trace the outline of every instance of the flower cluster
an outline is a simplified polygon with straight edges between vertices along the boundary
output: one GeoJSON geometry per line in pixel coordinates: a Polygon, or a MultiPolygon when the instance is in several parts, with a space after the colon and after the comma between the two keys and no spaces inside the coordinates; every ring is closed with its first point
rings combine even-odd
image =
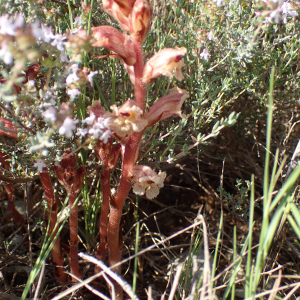
{"type": "Polygon", "coordinates": [[[265,0],[260,0],[263,2],[270,5],[272,8],[271,13],[270,11],[269,17],[266,18],[266,22],[270,23],[275,22],[275,23],[279,23],[282,21],[285,25],[288,21],[288,17],[294,17],[298,16],[298,14],[290,2],[291,1],[276,0],[272,0],[271,4],[269,2],[265,0]]]}

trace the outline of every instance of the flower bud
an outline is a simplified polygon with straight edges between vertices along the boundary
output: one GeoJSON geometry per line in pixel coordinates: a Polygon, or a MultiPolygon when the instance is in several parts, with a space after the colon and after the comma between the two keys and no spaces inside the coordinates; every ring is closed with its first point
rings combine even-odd
{"type": "Polygon", "coordinates": [[[143,75],[143,82],[148,84],[152,82],[157,76],[163,75],[172,78],[172,71],[175,71],[174,75],[176,79],[181,81],[183,79],[182,70],[181,70],[185,65],[183,61],[183,56],[186,54],[187,50],[184,46],[183,48],[176,48],[174,49],[168,48],[161,50],[152,57],[146,64],[144,68],[143,75]]]}
{"type": "Polygon", "coordinates": [[[27,69],[26,74],[26,78],[22,83],[24,84],[31,80],[35,80],[37,78],[40,68],[39,64],[37,63],[36,63],[32,65],[27,69]]]}
{"type": "Polygon", "coordinates": [[[121,144],[118,144],[114,145],[108,158],[108,165],[109,169],[114,170],[116,166],[119,158],[121,154],[121,144]]]}
{"type": "Polygon", "coordinates": [[[96,155],[99,159],[103,161],[107,159],[108,158],[111,151],[111,143],[103,143],[102,141],[98,140],[96,144],[94,146],[94,150],[96,155]]]}
{"type": "Polygon", "coordinates": [[[137,0],[103,0],[103,9],[114,18],[117,20],[123,30],[129,32],[130,28],[129,20],[129,16],[132,12],[133,7],[134,3],[137,0]]]}
{"type": "Polygon", "coordinates": [[[76,163],[76,159],[74,154],[73,154],[71,149],[67,149],[63,155],[63,157],[58,166],[53,165],[52,168],[55,173],[57,177],[59,182],[63,185],[64,185],[68,192],[69,192],[72,187],[73,191],[77,193],[80,190],[86,171],[84,166],[82,166],[77,169],[75,169],[76,163]]]}
{"type": "Polygon", "coordinates": [[[137,0],[134,5],[131,17],[131,29],[130,31],[134,39],[138,41],[143,42],[149,30],[152,17],[152,12],[153,10],[150,4],[147,0],[137,0]]]}
{"type": "Polygon", "coordinates": [[[184,101],[189,95],[187,91],[177,88],[175,88],[171,90],[170,94],[161,98],[154,103],[147,112],[146,112],[144,117],[147,119],[148,123],[147,127],[151,126],[155,123],[168,118],[174,115],[182,116],[181,113],[181,107],[184,101]]]}
{"type": "Polygon", "coordinates": [[[136,61],[136,55],[133,44],[132,40],[126,35],[124,35],[116,29],[110,26],[101,26],[92,28],[93,33],[96,41],[91,46],[98,47],[104,47],[115,52],[127,65],[134,65],[136,61]]]}

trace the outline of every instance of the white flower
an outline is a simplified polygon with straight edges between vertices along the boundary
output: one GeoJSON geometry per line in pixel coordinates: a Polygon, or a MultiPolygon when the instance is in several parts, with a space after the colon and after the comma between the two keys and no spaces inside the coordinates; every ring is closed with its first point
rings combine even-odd
{"type": "Polygon", "coordinates": [[[50,121],[55,122],[57,118],[56,116],[57,112],[56,108],[55,108],[52,106],[48,108],[43,114],[44,120],[46,121],[50,121]]]}
{"type": "Polygon", "coordinates": [[[111,136],[112,134],[112,133],[108,128],[107,130],[103,132],[102,137],[101,135],[99,139],[103,141],[104,144],[106,144],[111,136]]]}
{"type": "Polygon", "coordinates": [[[15,18],[17,19],[13,20],[6,15],[0,17],[0,34],[2,35],[6,35],[15,36],[16,34],[16,30],[19,28],[23,27],[24,23],[24,18],[20,14],[15,18]]]}
{"type": "Polygon", "coordinates": [[[79,79],[78,75],[77,77],[78,66],[77,64],[73,64],[70,68],[72,70],[72,74],[71,72],[66,79],[66,83],[67,85],[71,85],[74,82],[78,81],[79,79]]]}
{"type": "Polygon", "coordinates": [[[83,120],[82,123],[84,123],[88,125],[92,125],[94,122],[96,117],[95,114],[91,114],[91,115],[83,120]]]}
{"type": "Polygon", "coordinates": [[[92,70],[87,77],[87,79],[93,88],[94,84],[93,78],[97,73],[98,75],[98,71],[93,72],[92,70]]]}
{"type": "Polygon", "coordinates": [[[281,19],[282,15],[282,11],[281,6],[278,6],[276,9],[271,12],[269,18],[267,18],[268,23],[269,22],[272,22],[273,19],[275,23],[279,23],[281,19]]]}
{"type": "Polygon", "coordinates": [[[64,39],[66,39],[66,37],[60,34],[56,34],[54,37],[54,39],[52,43],[50,44],[55,47],[60,51],[64,51],[63,42],[64,39]]]}
{"type": "Polygon", "coordinates": [[[69,96],[70,94],[71,100],[74,100],[77,96],[81,94],[79,90],[75,88],[71,89],[70,88],[67,92],[69,96]]]}
{"type": "Polygon", "coordinates": [[[200,55],[200,58],[201,56],[204,60],[208,61],[208,60],[211,55],[209,53],[207,48],[205,48],[200,55]]]}
{"type": "Polygon", "coordinates": [[[34,163],[34,168],[35,166],[38,170],[38,172],[42,172],[44,167],[48,167],[47,166],[44,161],[43,159],[37,159],[35,165],[34,163]]]}
{"type": "Polygon", "coordinates": [[[35,80],[29,80],[28,83],[28,87],[31,87],[35,86],[35,80]]]}
{"type": "Polygon", "coordinates": [[[7,43],[4,40],[3,43],[1,45],[2,47],[0,51],[0,58],[3,58],[3,62],[8,65],[9,63],[10,65],[13,61],[13,57],[12,53],[11,53],[7,43]]]}
{"type": "Polygon", "coordinates": [[[211,41],[214,41],[214,37],[212,32],[210,31],[207,35],[207,39],[211,41]]]}
{"type": "Polygon", "coordinates": [[[95,139],[99,139],[103,141],[105,143],[107,143],[109,138],[111,137],[112,133],[109,127],[109,118],[106,118],[98,117],[97,121],[94,124],[95,116],[94,114],[90,114],[92,115],[84,120],[83,119],[83,123],[85,123],[89,125],[93,125],[88,131],[89,134],[95,139]]]}
{"type": "Polygon", "coordinates": [[[89,130],[89,134],[90,134],[96,139],[100,138],[101,140],[101,137],[105,130],[108,129],[107,122],[104,118],[100,117],[97,120],[97,122],[93,124],[92,128],[89,130]]]}
{"type": "Polygon", "coordinates": [[[294,11],[293,8],[290,3],[286,2],[285,1],[281,7],[283,16],[283,23],[286,24],[287,22],[287,16],[295,17],[299,15],[298,14],[295,9],[294,11]]]}
{"type": "Polygon", "coordinates": [[[42,33],[38,33],[43,40],[47,43],[49,43],[53,38],[54,40],[55,36],[52,31],[52,27],[48,27],[48,26],[41,25],[42,31],[42,33]]]}
{"type": "Polygon", "coordinates": [[[217,7],[225,5],[225,0],[213,0],[214,4],[216,1],[216,5],[219,6],[217,7]]]}
{"type": "Polygon", "coordinates": [[[65,52],[66,51],[61,51],[60,54],[60,58],[61,62],[68,62],[67,56],[65,52]]]}
{"type": "Polygon", "coordinates": [[[76,135],[84,137],[88,133],[88,129],[78,128],[77,131],[76,135]]]}
{"type": "Polygon", "coordinates": [[[150,167],[146,166],[134,166],[132,170],[134,184],[133,188],[133,192],[138,195],[142,195],[146,194],[147,199],[152,199],[156,197],[159,193],[159,189],[163,187],[164,186],[163,182],[164,182],[166,176],[166,172],[159,172],[158,174],[151,169],[150,167]]]}
{"type": "Polygon", "coordinates": [[[79,122],[76,120],[74,120],[69,117],[67,117],[64,121],[62,125],[59,129],[59,131],[58,131],[60,135],[64,135],[68,138],[71,138],[73,134],[73,132],[76,128],[76,124],[79,122]]]}

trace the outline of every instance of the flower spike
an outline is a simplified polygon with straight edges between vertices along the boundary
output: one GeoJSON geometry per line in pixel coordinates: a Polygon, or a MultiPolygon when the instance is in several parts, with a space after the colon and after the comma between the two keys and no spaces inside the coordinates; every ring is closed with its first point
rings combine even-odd
{"type": "Polygon", "coordinates": [[[187,50],[184,46],[183,48],[176,48],[174,49],[168,48],[161,50],[152,57],[146,64],[144,68],[143,77],[143,82],[147,84],[152,82],[157,76],[163,75],[172,78],[172,71],[175,71],[174,75],[176,79],[181,81],[183,78],[182,69],[185,65],[183,61],[183,56],[186,54],[187,50]]]}

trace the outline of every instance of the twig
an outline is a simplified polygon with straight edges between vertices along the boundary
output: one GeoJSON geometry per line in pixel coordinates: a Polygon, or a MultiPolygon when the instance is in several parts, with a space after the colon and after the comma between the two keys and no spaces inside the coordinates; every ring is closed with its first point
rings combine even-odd
{"type": "Polygon", "coordinates": [[[36,175],[31,178],[25,177],[27,178],[19,178],[9,177],[5,175],[1,174],[0,175],[0,181],[4,181],[12,183],[22,183],[31,182],[36,180],[39,179],[39,175],[36,175]]]}
{"type": "Polygon", "coordinates": [[[175,295],[178,284],[179,283],[180,277],[182,273],[183,267],[183,263],[180,263],[177,267],[177,269],[174,280],[173,279],[173,284],[170,292],[168,300],[173,300],[175,295]]]}
{"type": "Polygon", "coordinates": [[[115,273],[102,262],[91,256],[87,255],[83,253],[79,253],[78,255],[85,260],[94,264],[100,267],[106,273],[118,283],[129,296],[133,299],[138,300],[138,299],[134,293],[130,285],[119,276],[115,273]]]}
{"type": "Polygon", "coordinates": [[[41,286],[44,275],[45,267],[45,262],[43,262],[42,267],[40,271],[40,274],[38,282],[35,293],[33,300],[38,300],[38,298],[37,298],[40,291],[41,286]]]}
{"type": "Polygon", "coordinates": [[[85,284],[83,285],[93,293],[101,298],[105,300],[111,300],[111,299],[100,292],[89,285],[76,276],[72,274],[68,274],[79,282],[85,284]]]}
{"type": "MultiPolygon", "coordinates": [[[[36,131],[30,128],[25,126],[21,121],[17,120],[16,119],[16,123],[18,123],[21,127],[35,135],[36,133],[36,131]]],[[[5,111],[7,111],[10,115],[14,115],[14,113],[8,108],[7,108],[2,104],[0,104],[0,108],[4,110],[5,111]]]]}

